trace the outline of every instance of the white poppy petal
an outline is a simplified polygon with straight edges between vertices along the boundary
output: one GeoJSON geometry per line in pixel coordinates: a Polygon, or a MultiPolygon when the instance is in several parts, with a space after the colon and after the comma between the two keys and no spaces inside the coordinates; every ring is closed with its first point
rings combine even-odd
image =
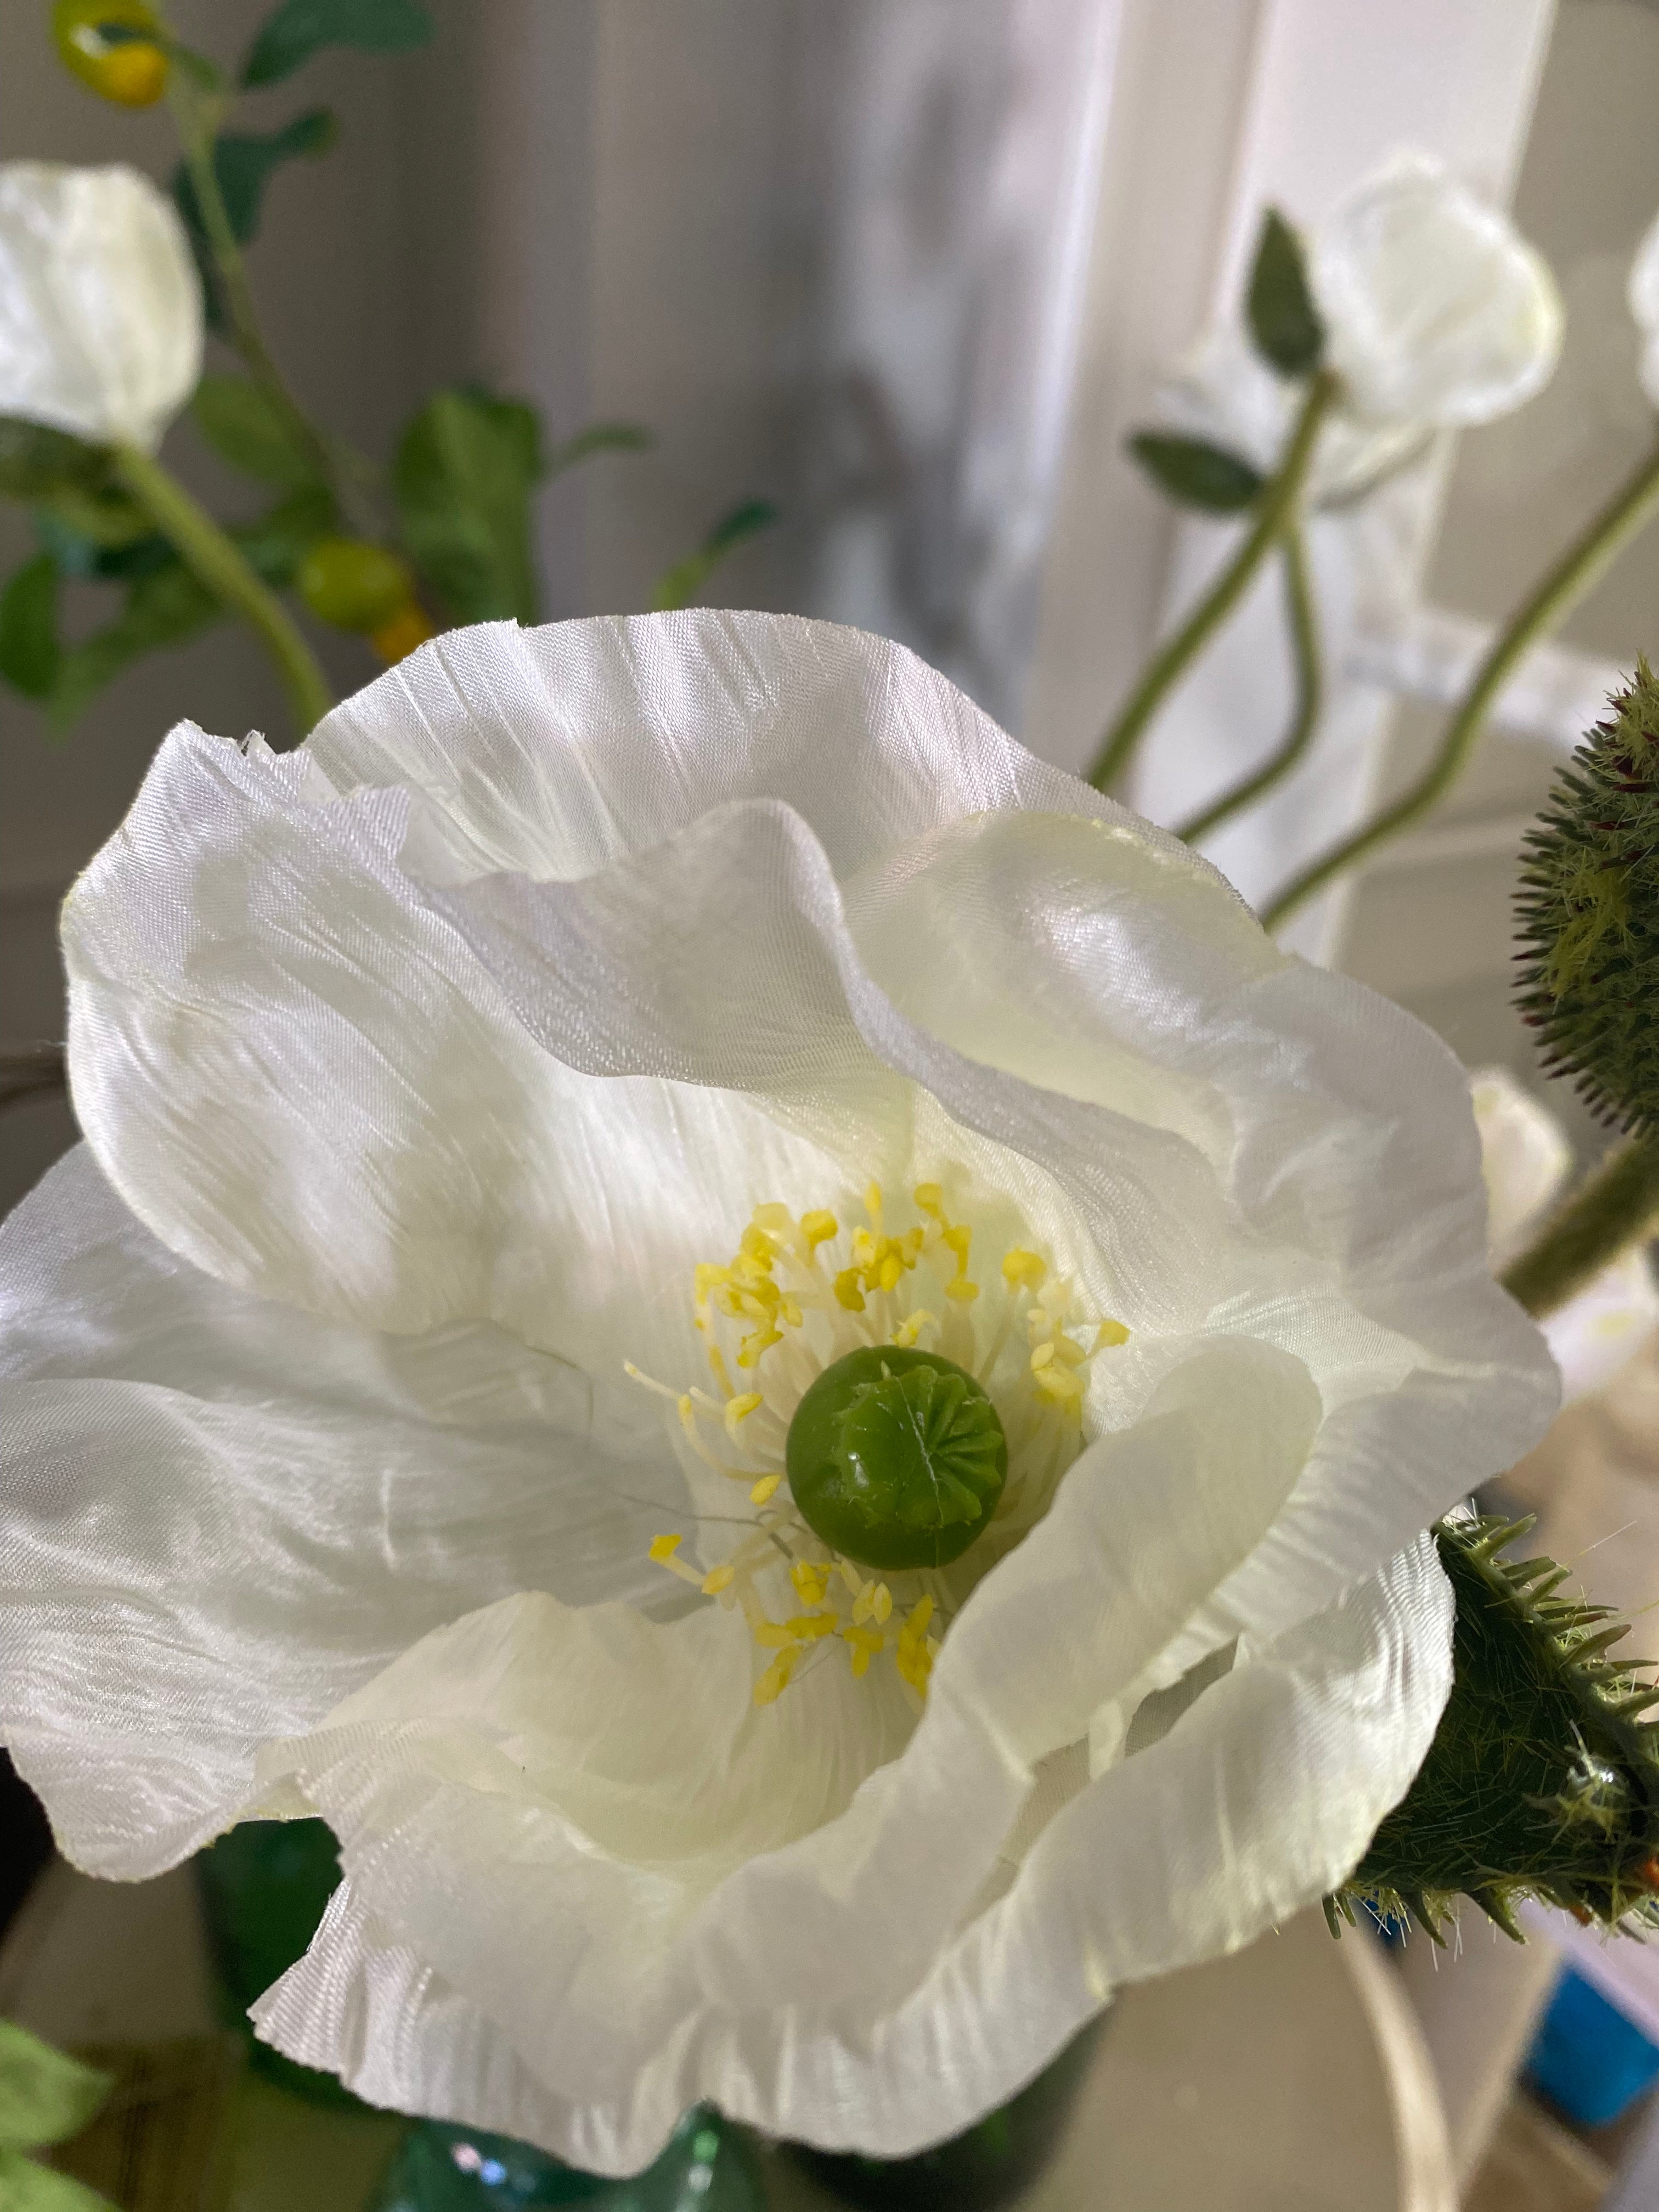
{"type": "Polygon", "coordinates": [[[203,309],[199,282],[183,226],[172,204],[141,173],[123,165],[98,169],[20,161],[0,166],[0,413],[45,423],[100,445],[125,441],[153,453],[167,423],[190,397],[201,374],[203,309]]]}
{"type": "MultiPolygon", "coordinates": [[[[447,1981],[423,1949],[402,1941],[350,1876],[307,1954],[254,2008],[260,2032],[292,2056],[333,2069],[376,2102],[511,2130],[596,2171],[633,2172],[652,2157],[687,2104],[706,2096],[738,2118],[817,2143],[899,2157],[957,2130],[1012,2094],[1101,2007],[1115,1984],[1242,1945],[1340,1881],[1416,1771],[1450,1686],[1450,1595],[1426,1538],[1373,1580],[1206,1689],[1159,1743],[1113,1767],[1048,1823],[1006,1895],[959,1931],[919,1982],[885,2008],[842,2004],[821,2018],[799,2002],[757,2016],[726,2011],[689,1973],[680,1978],[684,2008],[653,2046],[648,2025],[626,2008],[589,2032],[578,2063],[617,2082],[608,2100],[572,2100],[566,2092],[575,2024],[554,1996],[531,2044],[447,1981]]],[[[855,1890],[842,1906],[851,1918],[863,1902],[855,1890]]],[[[556,1895],[551,1864],[536,1869],[556,1895]]]]}
{"type": "MultiPolygon", "coordinates": [[[[532,1580],[574,1600],[653,1592],[643,1556],[652,1515],[618,1500],[630,1462],[625,1437],[595,1435],[584,1378],[486,1325],[406,1340],[354,1332],[229,1290],[170,1255],[120,1206],[83,1149],[63,1161],[0,1231],[0,1368],[6,1387],[8,1510],[0,1528],[0,1730],[51,1807],[60,1848],[89,1871],[137,1879],[173,1864],[248,1805],[258,1746],[313,1724],[429,1629],[532,1580]]],[[[664,1481],[668,1457],[650,1430],[635,1484],[664,1481]]]]}
{"type": "Polygon", "coordinates": [[[1480,424],[1510,410],[1539,392],[1554,371],[1562,343],[1564,310],[1549,267],[1500,212],[1479,198],[1431,157],[1407,154],[1358,187],[1315,236],[1310,271],[1317,301],[1328,321],[1330,362],[1344,379],[1348,404],[1363,417],[1448,428],[1480,424]]]}
{"type": "Polygon", "coordinates": [[[1626,1253],[1565,1305],[1546,1318],[1542,1325],[1545,1338],[1561,1372],[1563,1404],[1570,1405],[1604,1388],[1650,1339],[1659,1322],[1659,1291],[1645,1248],[1626,1253]]]}
{"type": "Polygon", "coordinates": [[[1572,1151],[1558,1119],[1504,1067],[1475,1070],[1469,1078],[1471,1097],[1480,1142],[1482,1170],[1488,1201],[1488,1240],[1494,1264],[1499,1267],[1514,1254],[1526,1230],[1538,1219],[1561,1188],[1571,1168],[1572,1151]]]}

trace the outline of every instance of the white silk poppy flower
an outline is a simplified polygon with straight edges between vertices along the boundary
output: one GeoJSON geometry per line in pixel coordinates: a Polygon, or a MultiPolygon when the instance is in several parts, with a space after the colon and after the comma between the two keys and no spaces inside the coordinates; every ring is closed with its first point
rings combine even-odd
{"type": "MultiPolygon", "coordinates": [[[[1502,1067],[1478,1071],[1469,1079],[1489,1201],[1489,1238],[1494,1267],[1501,1268],[1519,1253],[1568,1178],[1573,1152],[1558,1119],[1502,1067]]],[[[1564,1405],[1574,1402],[1603,1388],[1651,1337],[1659,1322],[1659,1290],[1645,1251],[1638,1247],[1614,1261],[1542,1323],[1546,1340],[1561,1372],[1564,1405]]]]}
{"type": "Polygon", "coordinates": [[[100,445],[127,443],[151,453],[199,380],[203,349],[203,306],[199,283],[183,225],[172,204],[147,177],[125,165],[91,169],[31,161],[0,164],[0,414],[37,422],[100,445]]]}
{"type": "Polygon", "coordinates": [[[1542,1432],[1557,1394],[1543,1342],[1488,1272],[1478,1146],[1462,1071],[1423,1027],[1363,988],[1279,951],[1222,878],[1171,838],[1026,753],[901,647],[792,617],[702,612],[448,633],[330,714],[293,755],[178,729],[64,912],[75,1102],[87,1139],[10,1220],[0,1253],[8,1467],[0,1536],[0,1729],[79,1865],[129,1878],[155,1873],[246,1812],[328,1820],[346,1875],[311,1949],[256,2008],[262,2034],[383,2104],[502,2130],[601,2171],[638,2168],[697,2098],[780,2134],[896,2156],[962,2128],[1027,2081],[1121,1984],[1237,1947],[1340,1883],[1410,1782],[1449,1691],[1450,1598],[1425,1526],[1542,1432]],[[835,1419],[849,1483],[914,1414],[939,1504],[860,1532],[823,1504],[804,1401],[860,1374],[835,1419]],[[873,1557],[899,1523],[951,1536],[920,1564],[873,1557]]]}
{"type": "MultiPolygon", "coordinates": [[[[1432,431],[1482,424],[1512,410],[1543,388],[1559,359],[1565,317],[1549,267],[1509,221],[1426,155],[1404,154],[1359,185],[1309,238],[1308,275],[1328,335],[1328,362],[1342,380],[1337,403],[1320,436],[1310,481],[1315,501],[1349,500],[1418,449],[1432,431]]],[[[1225,444],[1269,473],[1280,461],[1302,395],[1257,356],[1237,323],[1213,330],[1168,381],[1162,410],[1173,426],[1225,444]]]]}
{"type": "Polygon", "coordinates": [[[1626,294],[1628,307],[1643,342],[1638,377],[1644,394],[1653,406],[1659,409],[1659,216],[1656,218],[1640,241],[1629,273],[1626,294]]]}

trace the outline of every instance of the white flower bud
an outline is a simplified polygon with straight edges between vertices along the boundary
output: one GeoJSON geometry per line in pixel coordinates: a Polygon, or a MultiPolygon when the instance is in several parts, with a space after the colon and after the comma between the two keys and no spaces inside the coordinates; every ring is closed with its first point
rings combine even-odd
{"type": "Polygon", "coordinates": [[[1542,389],[1559,360],[1565,316],[1548,264],[1504,216],[1425,155],[1401,156],[1351,196],[1315,237],[1311,280],[1329,328],[1331,363],[1342,374],[1351,411],[1369,420],[1453,428],[1484,423],[1513,410],[1542,389]]]}
{"type": "Polygon", "coordinates": [[[171,204],[149,179],[125,165],[96,169],[21,161],[0,166],[0,414],[38,422],[101,445],[125,442],[153,453],[171,418],[188,399],[200,375],[204,307],[185,231],[171,204]]]}

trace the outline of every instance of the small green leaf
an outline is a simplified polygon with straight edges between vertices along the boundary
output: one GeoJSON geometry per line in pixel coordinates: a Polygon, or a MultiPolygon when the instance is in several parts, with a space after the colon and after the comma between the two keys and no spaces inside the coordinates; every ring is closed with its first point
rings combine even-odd
{"type": "Polygon", "coordinates": [[[1249,507],[1261,490],[1265,479],[1252,465],[1223,448],[1202,440],[1157,433],[1137,433],[1127,441],[1128,451],[1168,496],[1177,502],[1213,514],[1237,514],[1249,507]]]}
{"type": "Polygon", "coordinates": [[[313,459],[260,388],[246,378],[217,374],[203,377],[190,406],[198,429],[215,453],[232,467],[258,482],[289,491],[313,483],[318,474],[313,459]]]}
{"type": "Polygon", "coordinates": [[[418,48],[430,39],[433,27],[426,10],[414,0],[284,0],[258,30],[242,68],[241,82],[248,88],[276,82],[292,74],[319,50],[330,46],[344,46],[368,52],[399,52],[418,48]]]}
{"type": "Polygon", "coordinates": [[[325,488],[313,483],[300,489],[251,523],[233,527],[229,534],[264,581],[281,587],[290,584],[308,549],[335,529],[338,517],[332,497],[325,488]]]}
{"type": "Polygon", "coordinates": [[[750,500],[738,504],[715,525],[697,549],[669,568],[658,581],[651,603],[655,611],[672,611],[690,605],[703,588],[714,570],[741,544],[757,533],[774,526],[780,519],[777,508],[764,500],[750,500]]]}
{"type": "Polygon", "coordinates": [[[86,489],[71,486],[52,493],[37,503],[36,523],[49,550],[58,550],[51,535],[53,531],[75,540],[81,552],[72,555],[66,550],[59,555],[58,565],[62,574],[97,574],[100,550],[125,548],[154,533],[149,518],[125,494],[113,488],[86,489]]]}
{"type": "Polygon", "coordinates": [[[0,416],[0,495],[20,500],[35,500],[68,486],[88,486],[102,481],[108,471],[108,457],[103,450],[55,428],[18,417],[0,416]]]}
{"type": "MultiPolygon", "coordinates": [[[[0,674],[26,696],[41,701],[49,696],[58,678],[60,659],[58,629],[58,571],[50,554],[42,553],[15,571],[0,594],[0,674]]],[[[5,2088],[5,2045],[0,2041],[0,2125],[3,2125],[5,2088]]]]}
{"type": "Polygon", "coordinates": [[[137,580],[131,586],[123,611],[114,621],[82,643],[64,648],[49,704],[51,724],[60,733],[68,728],[100,690],[126,667],[151,651],[181,644],[219,620],[222,611],[214,598],[180,563],[175,562],[137,580]]]}
{"type": "Polygon", "coordinates": [[[451,621],[459,623],[511,617],[532,623],[538,618],[537,586],[530,540],[530,492],[542,471],[539,432],[534,410],[522,402],[496,399],[470,389],[436,392],[406,429],[397,453],[392,477],[404,548],[429,582],[451,621]]]}
{"type": "Polygon", "coordinates": [[[112,2077],[59,2051],[12,2021],[0,2021],[0,2144],[19,2149],[53,2144],[80,2132],[105,2103],[113,2085],[112,2077]]]}
{"type": "MultiPolygon", "coordinates": [[[[257,134],[227,134],[216,140],[213,150],[214,170],[232,232],[238,243],[246,245],[258,233],[264,189],[272,171],[291,159],[319,157],[333,143],[338,130],[331,110],[319,108],[300,115],[276,131],[257,134]]],[[[208,243],[196,187],[186,166],[181,163],[173,174],[173,197],[201,257],[208,243]]]]}
{"type": "Polygon", "coordinates": [[[111,2201],[79,2181],[27,2160],[16,2151],[0,2149],[0,2212],[119,2212],[111,2201]]]}
{"type": "Polygon", "coordinates": [[[1282,375],[1291,378],[1310,374],[1319,367],[1325,347],[1325,330],[1313,298],[1300,238],[1276,210],[1269,209],[1265,217],[1248,289],[1248,321],[1257,351],[1282,375]]]}
{"type": "Polygon", "coordinates": [[[638,452],[648,450],[656,443],[653,433],[641,426],[623,423],[600,423],[587,426],[553,449],[544,465],[544,474],[550,478],[600,453],[610,451],[638,452]]]}

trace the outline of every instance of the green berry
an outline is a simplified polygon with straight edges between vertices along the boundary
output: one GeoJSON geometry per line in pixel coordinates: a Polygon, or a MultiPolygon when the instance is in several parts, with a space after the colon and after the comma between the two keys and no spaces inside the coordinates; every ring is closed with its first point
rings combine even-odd
{"type": "Polygon", "coordinates": [[[388,550],[365,541],[335,536],[320,539],[309,549],[300,565],[295,580],[301,595],[313,613],[336,627],[362,632],[374,630],[410,601],[415,582],[407,563],[388,550]]]}
{"type": "Polygon", "coordinates": [[[961,1556],[989,1524],[1006,1480],[1007,1450],[1001,1423],[982,1386],[962,1367],[936,1353],[891,1346],[861,1348],[826,1368],[803,1395],[787,1431],[786,1464],[790,1489],[804,1520],[825,1543],[854,1561],[882,1571],[940,1567],[961,1556]]]}

